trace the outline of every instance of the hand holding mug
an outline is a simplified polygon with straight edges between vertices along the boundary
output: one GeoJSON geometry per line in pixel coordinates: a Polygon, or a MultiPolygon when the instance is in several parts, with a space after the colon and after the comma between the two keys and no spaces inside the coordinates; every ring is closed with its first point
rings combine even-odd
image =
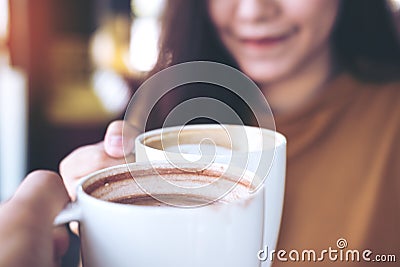
{"type": "Polygon", "coordinates": [[[64,187],[61,179],[57,174],[47,171],[36,171],[27,176],[11,199],[0,206],[0,266],[17,267],[21,266],[42,267],[47,267],[60,266],[61,262],[61,257],[66,253],[69,243],[68,234],[64,226],[58,227],[53,227],[53,220],[70,199],[64,187]]]}
{"type": "Polygon", "coordinates": [[[134,141],[135,138],[140,132],[122,121],[113,121],[108,127],[103,141],[96,144],[88,145],[79,148],[75,150],[60,162],[60,173],[64,180],[65,185],[71,198],[74,200],[76,197],[76,188],[81,178],[89,174],[101,169],[125,163],[124,151],[133,151],[134,141]],[[127,139],[127,142],[123,143],[122,135],[123,131],[125,135],[129,134],[131,142],[127,139]]]}

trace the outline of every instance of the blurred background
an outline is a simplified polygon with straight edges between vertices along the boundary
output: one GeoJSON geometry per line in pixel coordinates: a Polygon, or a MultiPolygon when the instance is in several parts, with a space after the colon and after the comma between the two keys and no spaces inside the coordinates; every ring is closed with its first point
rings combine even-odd
{"type": "Polygon", "coordinates": [[[123,117],[126,106],[143,75],[151,69],[157,58],[157,43],[159,31],[159,16],[164,4],[164,0],[84,0],[53,1],[49,0],[0,0],[0,152],[0,196],[2,200],[9,197],[26,173],[34,169],[43,168],[57,171],[60,160],[77,147],[102,140],[106,127],[110,121],[123,117]]]}
{"type": "MultiPolygon", "coordinates": [[[[0,202],[8,199],[27,173],[36,169],[47,169],[58,171],[59,162],[77,147],[101,141],[110,121],[123,118],[127,103],[147,71],[151,69],[157,58],[157,44],[159,32],[159,17],[164,5],[164,0],[37,0],[0,0],[0,202]]],[[[79,240],[71,234],[71,248],[64,260],[63,266],[77,266],[79,252],[79,240]]]]}
{"type": "MultiPolygon", "coordinates": [[[[42,168],[58,171],[59,162],[74,149],[80,146],[101,141],[109,122],[116,119],[123,118],[126,105],[145,74],[151,69],[157,58],[157,42],[160,29],[159,18],[166,0],[34,0],[0,0],[0,201],[9,198],[25,175],[31,170],[42,168]]],[[[76,266],[76,257],[78,249],[76,244],[66,258],[64,266],[76,266]]],[[[400,0],[389,0],[396,19],[400,23],[400,0]]]]}

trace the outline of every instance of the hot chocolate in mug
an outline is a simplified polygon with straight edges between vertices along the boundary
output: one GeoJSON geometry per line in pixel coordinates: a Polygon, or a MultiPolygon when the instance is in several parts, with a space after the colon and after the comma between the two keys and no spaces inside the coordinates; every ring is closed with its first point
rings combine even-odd
{"type": "Polygon", "coordinates": [[[146,267],[157,266],[184,267],[191,266],[195,267],[214,266],[250,267],[261,266],[256,254],[263,244],[264,196],[264,187],[255,188],[251,183],[254,178],[254,172],[239,170],[225,164],[179,163],[158,162],[131,163],[101,170],[82,179],[77,191],[77,200],[69,205],[56,217],[55,224],[61,224],[71,221],[79,221],[83,267],[146,267]]]}

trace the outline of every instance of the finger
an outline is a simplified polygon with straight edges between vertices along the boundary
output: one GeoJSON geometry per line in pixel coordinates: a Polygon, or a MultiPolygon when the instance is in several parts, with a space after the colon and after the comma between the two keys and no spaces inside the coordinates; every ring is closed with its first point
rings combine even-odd
{"type": "Polygon", "coordinates": [[[108,167],[125,163],[125,159],[118,159],[112,158],[107,155],[104,150],[104,146],[103,142],[99,142],[101,143],[86,146],[79,148],[74,151],[64,159],[61,162],[59,167],[60,173],[64,180],[65,185],[72,200],[74,200],[76,196],[76,188],[81,178],[95,171],[108,167]]]}
{"type": "Polygon", "coordinates": [[[30,222],[33,224],[45,224],[52,225],[55,217],[64,207],[70,200],[61,178],[56,173],[48,171],[35,171],[28,175],[21,184],[12,198],[7,204],[10,206],[14,206],[15,210],[19,209],[26,213],[33,214],[32,219],[36,221],[30,222]]]}
{"type": "Polygon", "coordinates": [[[124,150],[128,154],[133,151],[134,145],[134,139],[140,132],[129,124],[124,122],[125,121],[115,121],[111,123],[108,127],[105,135],[104,144],[104,148],[107,154],[112,157],[116,158],[120,158],[124,157],[124,150]]]}
{"type": "Polygon", "coordinates": [[[69,245],[69,235],[67,230],[65,226],[61,226],[53,228],[53,234],[52,232],[53,237],[54,257],[55,262],[59,262],[61,259],[66,253],[68,249],[69,245]]]}
{"type": "Polygon", "coordinates": [[[79,236],[79,223],[75,221],[73,221],[69,223],[69,227],[72,233],[73,233],[78,236],[79,236]]]}

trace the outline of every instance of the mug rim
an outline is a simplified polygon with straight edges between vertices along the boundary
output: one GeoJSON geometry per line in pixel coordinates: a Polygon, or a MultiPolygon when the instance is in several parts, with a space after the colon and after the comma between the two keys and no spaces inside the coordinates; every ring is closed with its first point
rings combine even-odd
{"type": "MultiPolygon", "coordinates": [[[[265,134],[269,137],[274,138],[274,149],[276,149],[287,144],[287,140],[285,136],[281,133],[275,130],[269,129],[253,126],[246,125],[226,124],[194,124],[192,125],[172,126],[155,129],[148,131],[142,133],[135,138],[135,141],[144,146],[156,150],[161,150],[156,148],[148,146],[144,144],[144,140],[152,136],[160,135],[164,130],[168,133],[181,130],[196,130],[200,129],[205,130],[216,129],[220,129],[220,125],[231,128],[242,127],[255,131],[257,130],[262,132],[263,136],[265,134]]],[[[248,153],[247,151],[242,153],[248,153]]]]}
{"type": "MultiPolygon", "coordinates": [[[[165,161],[153,161],[151,162],[138,162],[126,163],[108,167],[98,170],[83,177],[79,182],[77,186],[76,202],[81,202],[82,200],[103,205],[109,206],[114,208],[129,209],[133,208],[138,209],[150,210],[157,209],[168,209],[172,208],[179,209],[190,209],[205,208],[209,206],[213,206],[213,204],[232,192],[239,183],[239,181],[231,181],[236,184],[230,188],[228,192],[225,193],[217,199],[198,206],[176,206],[167,204],[166,206],[155,206],[135,205],[119,203],[114,202],[95,197],[86,192],[83,187],[84,183],[91,179],[100,176],[100,179],[104,177],[125,173],[131,174],[129,166],[144,166],[150,168],[154,168],[153,165],[158,167],[167,166],[174,167],[165,161]]],[[[255,198],[260,194],[263,194],[264,190],[264,184],[260,187],[256,187],[254,191],[249,189],[249,193],[245,196],[241,196],[237,199],[228,201],[229,205],[222,205],[225,206],[232,206],[232,204],[239,205],[246,205],[247,202],[255,198]]],[[[242,179],[246,176],[252,176],[252,180],[257,175],[253,172],[248,170],[241,170],[243,173],[243,177],[239,178],[242,179]]],[[[229,164],[217,163],[213,163],[208,166],[216,169],[219,167],[225,167],[229,164]]],[[[195,163],[181,163],[187,165],[204,166],[203,164],[195,163]]],[[[138,186],[143,193],[152,197],[152,196],[145,191],[138,184],[138,186]]],[[[232,170],[228,173],[224,173],[224,177],[231,174],[234,175],[232,170]]],[[[136,184],[136,180],[132,178],[136,184]]],[[[239,169],[234,167],[233,167],[233,169],[239,169]]]]}

